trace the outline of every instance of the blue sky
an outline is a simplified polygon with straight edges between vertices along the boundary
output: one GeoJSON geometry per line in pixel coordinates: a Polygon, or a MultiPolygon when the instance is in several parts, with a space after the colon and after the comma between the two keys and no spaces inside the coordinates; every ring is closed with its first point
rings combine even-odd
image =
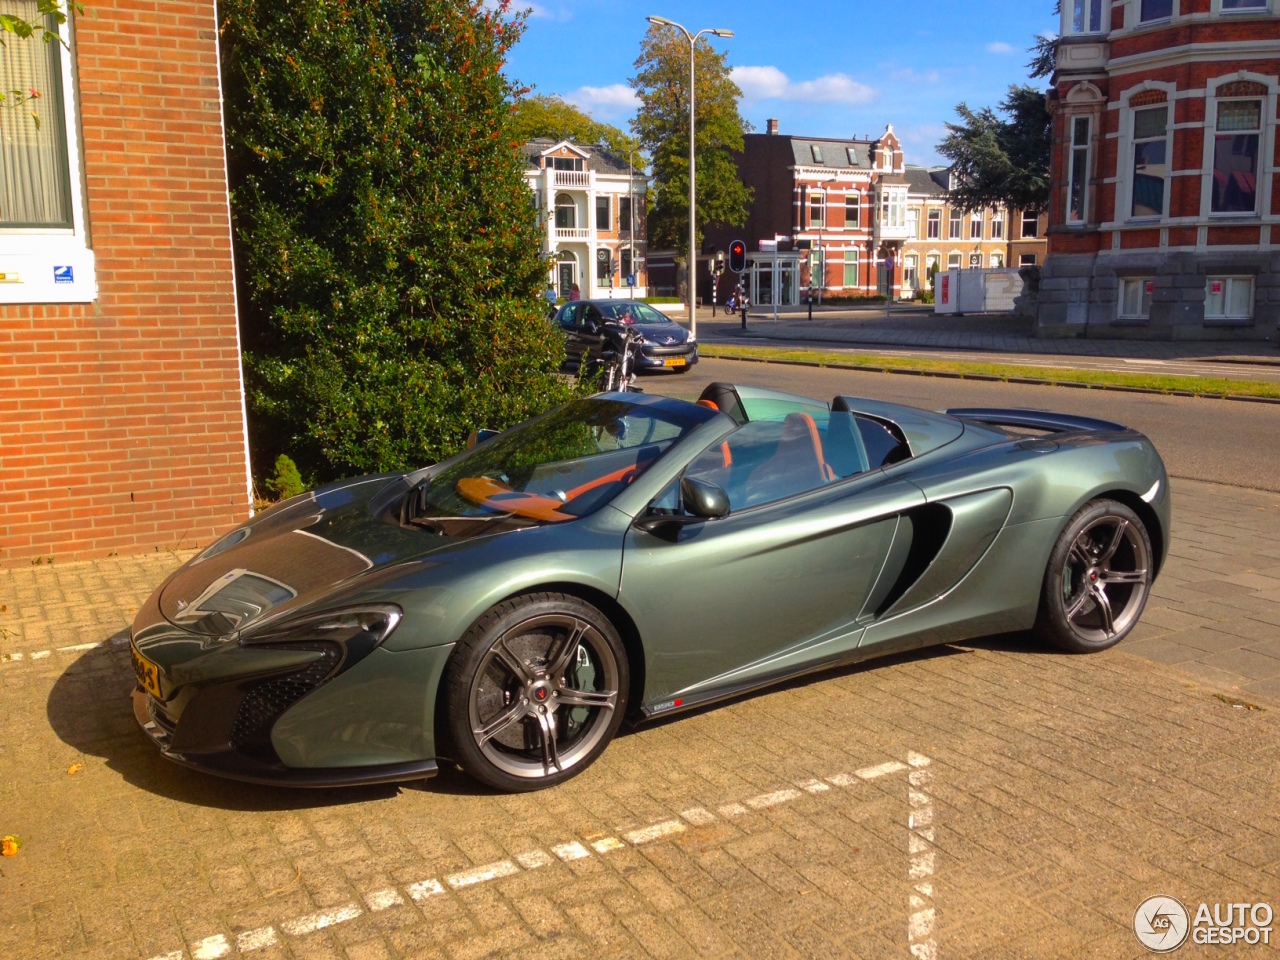
{"type": "Polygon", "coordinates": [[[709,27],[735,30],[735,38],[711,41],[727,53],[744,96],[740,106],[744,117],[763,133],[767,117],[779,117],[781,133],[833,137],[877,135],[891,122],[905,146],[908,163],[940,163],[934,148],[961,100],[975,107],[997,104],[1011,83],[1026,83],[1027,50],[1037,33],[1056,32],[1052,0],[832,0],[804,3],[757,0],[717,3],[677,0],[514,0],[512,8],[531,7],[527,32],[511,53],[507,74],[540,93],[561,95],[601,120],[624,128],[635,107],[627,85],[649,14],[666,16],[693,30],[709,27]]]}

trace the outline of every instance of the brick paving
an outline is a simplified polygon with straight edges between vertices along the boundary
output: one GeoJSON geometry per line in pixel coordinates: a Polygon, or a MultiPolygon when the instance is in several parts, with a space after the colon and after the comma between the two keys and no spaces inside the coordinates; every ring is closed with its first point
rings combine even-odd
{"type": "MultiPolygon", "coordinates": [[[[0,940],[8,957],[50,957],[510,957],[531,950],[553,957],[1146,957],[1131,930],[1133,911],[1145,897],[1166,893],[1189,903],[1280,901],[1280,704],[1274,683],[1280,661],[1280,495],[1175,480],[1175,549],[1137,637],[1103,656],[1073,657],[1050,653],[1019,637],[956,645],[835,672],[621,736],[590,771],[551,792],[494,796],[452,771],[422,786],[291,792],[218,781],[166,764],[135,728],[126,697],[132,683],[125,643],[110,643],[153,587],[184,554],[0,570],[0,833],[24,840],[18,856],[0,861],[0,940]]],[[[1183,947],[1185,956],[1275,955],[1272,948],[1183,947]]]]}

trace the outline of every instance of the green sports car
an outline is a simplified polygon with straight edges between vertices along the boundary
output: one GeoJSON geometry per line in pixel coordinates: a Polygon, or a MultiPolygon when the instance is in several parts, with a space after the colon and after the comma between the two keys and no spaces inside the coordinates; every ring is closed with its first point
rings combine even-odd
{"type": "Polygon", "coordinates": [[[632,393],[602,394],[554,409],[424,470],[343,481],[281,503],[223,537],[171,575],[140,611],[132,630],[136,717],[167,758],[196,769],[254,782],[308,786],[385,782],[431,776],[444,756],[493,788],[516,791],[550,786],[580,772],[603,751],[622,723],[685,710],[824,667],[965,638],[1027,629],[1070,651],[1097,651],[1119,642],[1135,626],[1168,548],[1171,510],[1166,468],[1148,439],[1115,423],[1027,410],[952,410],[942,414],[871,400],[837,396],[832,403],[717,382],[696,403],[632,393]]]}

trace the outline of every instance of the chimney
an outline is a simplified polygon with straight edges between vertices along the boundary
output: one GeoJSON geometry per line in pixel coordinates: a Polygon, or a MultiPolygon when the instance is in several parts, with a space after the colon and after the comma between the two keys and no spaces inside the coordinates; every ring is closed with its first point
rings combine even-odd
{"type": "Polygon", "coordinates": [[[770,118],[766,120],[767,126],[767,131],[768,135],[778,135],[778,124],[779,122],[777,118],[770,118]]]}

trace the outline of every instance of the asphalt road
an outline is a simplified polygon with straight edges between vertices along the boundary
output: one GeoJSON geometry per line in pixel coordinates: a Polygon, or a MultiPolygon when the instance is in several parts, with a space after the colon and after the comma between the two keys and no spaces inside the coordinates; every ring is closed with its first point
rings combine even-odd
{"type": "Polygon", "coordinates": [[[932,409],[984,406],[1036,408],[1110,419],[1142,431],[1155,442],[1172,476],[1280,492],[1280,405],[1173,397],[1057,387],[982,382],[723,360],[703,360],[688,373],[646,376],[639,384],[647,392],[693,398],[712,381],[744,382],[828,400],[839,394],[870,397],[932,409]]]}

